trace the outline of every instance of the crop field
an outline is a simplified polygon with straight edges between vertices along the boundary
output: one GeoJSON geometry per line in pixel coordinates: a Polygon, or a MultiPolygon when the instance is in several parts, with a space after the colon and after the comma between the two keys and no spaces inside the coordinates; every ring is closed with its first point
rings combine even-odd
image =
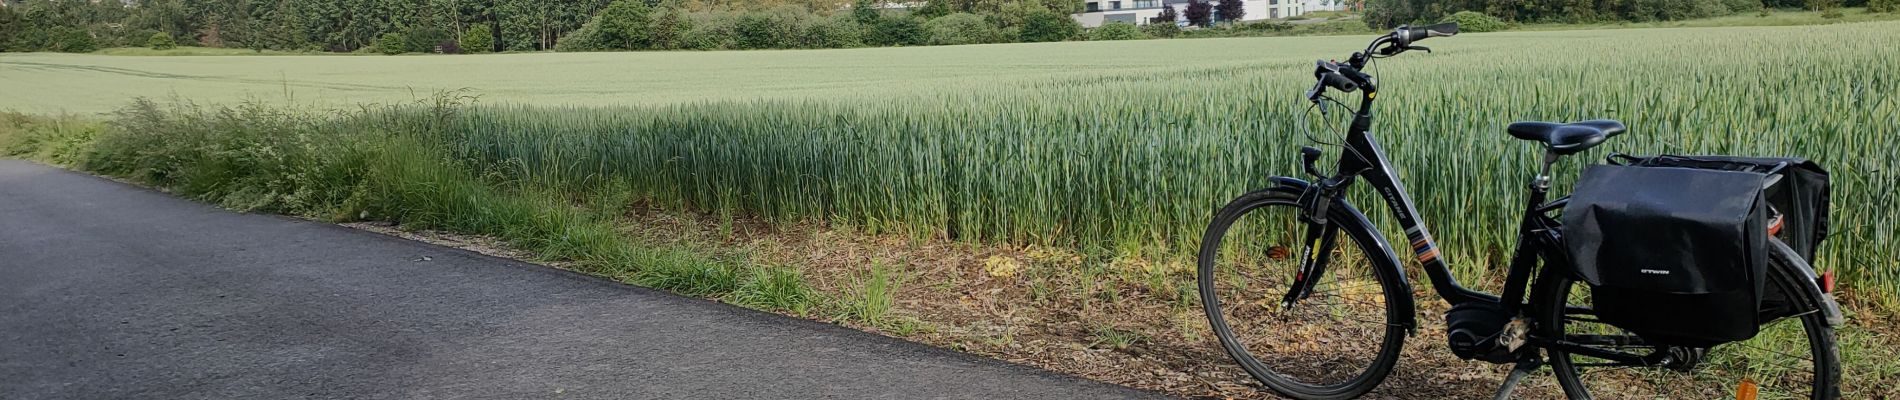
{"type": "MultiPolygon", "coordinates": [[[[1211,208],[1274,175],[1297,173],[1293,153],[1310,128],[1324,139],[1337,122],[1308,125],[1302,100],[1311,59],[1344,57],[1368,38],[1330,37],[1109,42],[803,51],[537,54],[448,57],[281,56],[128,57],[40,54],[0,56],[0,108],[39,113],[110,111],[136,96],[209,104],[254,101],[324,107],[406,102],[441,90],[466,89],[486,105],[459,118],[450,143],[493,161],[510,161],[524,176],[576,185],[623,180],[654,201],[705,210],[737,210],[777,218],[814,218],[968,239],[1106,248],[1155,247],[1174,253],[1193,245],[1211,208]]],[[[1381,63],[1380,136],[1458,265],[1482,272],[1508,249],[1508,224],[1537,152],[1500,132],[1510,120],[1616,118],[1630,124],[1632,133],[1563,165],[1568,173],[1610,151],[1638,153],[1797,155],[1816,159],[1835,172],[1835,231],[1820,265],[1840,268],[1852,284],[1894,289],[1900,282],[1895,202],[1886,189],[1897,183],[1894,91],[1900,84],[1894,21],[1825,26],[1613,30],[1474,34],[1432,41],[1438,54],[1415,53],[1381,63]]]]}
{"type": "MultiPolygon", "coordinates": [[[[0,55],[0,110],[91,115],[116,110],[138,96],[206,104],[290,104],[302,109],[349,109],[361,103],[407,104],[445,91],[480,96],[470,107],[402,106],[305,123],[308,130],[232,129],[247,135],[372,135],[428,145],[480,180],[555,192],[566,198],[633,200],[665,209],[755,217],[776,225],[810,223],[878,235],[1006,246],[1068,249],[1113,259],[1147,259],[1128,273],[1147,285],[1138,299],[1188,310],[1193,252],[1214,209],[1277,175],[1300,175],[1296,149],[1311,137],[1333,142],[1344,121],[1318,119],[1303,102],[1314,58],[1343,58],[1371,39],[1356,36],[1064,43],[849,50],[371,57],[363,56],[118,57],[44,54],[0,55]]],[[[1432,40],[1433,54],[1417,52],[1380,62],[1379,118],[1374,128],[1460,276],[1488,288],[1511,249],[1513,223],[1540,152],[1502,132],[1509,121],[1614,118],[1629,124],[1630,133],[1559,164],[1557,188],[1610,152],[1804,156],[1833,172],[1833,231],[1815,264],[1840,272],[1851,309],[1889,316],[1900,307],[1900,200],[1900,100],[1900,21],[1816,26],[1478,33],[1432,40]]],[[[326,215],[378,215],[353,202],[271,187],[297,193],[273,197],[248,189],[203,189],[227,204],[300,210],[312,201],[338,205],[326,215]]],[[[179,129],[201,137],[225,124],[187,119],[160,123],[120,116],[125,131],[179,129]]],[[[193,176],[158,174],[171,166],[139,165],[104,169],[189,184],[193,176]]],[[[1356,200],[1395,241],[1399,233],[1368,193],[1356,200]]],[[[108,164],[126,160],[107,147],[94,153],[108,164]]],[[[317,158],[345,164],[355,152],[317,158]]],[[[559,247],[555,259],[585,251],[559,247]]]]}

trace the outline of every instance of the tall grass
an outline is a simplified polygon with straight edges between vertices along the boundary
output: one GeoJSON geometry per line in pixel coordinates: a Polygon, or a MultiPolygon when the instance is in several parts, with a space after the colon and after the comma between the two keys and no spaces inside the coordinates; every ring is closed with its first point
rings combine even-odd
{"type": "MultiPolygon", "coordinates": [[[[479,106],[449,122],[433,140],[499,174],[569,189],[621,184],[658,203],[701,210],[745,212],[782,220],[819,220],[871,230],[972,240],[1104,248],[1159,247],[1181,255],[1195,246],[1212,209],[1235,195],[1263,186],[1270,175],[1299,174],[1294,155],[1308,114],[1298,97],[1310,83],[1308,62],[1270,62],[1222,67],[1052,78],[1023,85],[974,83],[968,91],[877,96],[863,100],[725,102],[646,107],[595,108],[479,106]]],[[[1501,127],[1512,120],[1623,119],[1633,132],[1561,164],[1560,183],[1610,151],[1638,153],[1782,155],[1814,158],[1834,172],[1834,234],[1822,249],[1819,266],[1841,269],[1849,285],[1900,291],[1894,185],[1900,183],[1895,93],[1900,85],[1900,49],[1882,44],[1900,40],[1900,23],[1871,23],[1814,27],[1672,30],[1642,43],[1547,36],[1473,35],[1483,46],[1457,48],[1459,38],[1441,39],[1449,50],[1385,61],[1376,131],[1461,275],[1475,277],[1504,261],[1524,189],[1539,154],[1533,144],[1508,139],[1501,127]]],[[[1336,134],[1317,127],[1323,140],[1336,134]]]]}
{"type": "MultiPolygon", "coordinates": [[[[1155,66],[1045,73],[958,82],[922,79],[914,91],[879,89],[854,97],[785,97],[610,107],[560,107],[513,105],[404,107],[326,118],[239,108],[246,119],[117,117],[128,136],[99,143],[90,168],[161,183],[225,205],[306,212],[304,202],[347,205],[331,212],[382,215],[423,225],[501,234],[527,241],[612,236],[603,228],[578,229],[562,220],[600,217],[582,212],[547,216],[466,199],[497,184],[548,191],[533,201],[566,202],[578,197],[648,201],[677,208],[758,215],[781,221],[819,221],[871,231],[978,241],[1052,245],[1184,257],[1195,246],[1212,210],[1240,193],[1263,186],[1270,175],[1298,175],[1294,154],[1309,128],[1322,139],[1333,139],[1332,121],[1312,121],[1299,95],[1310,85],[1310,56],[1343,56],[1366,38],[1315,38],[1261,43],[1299,44],[1262,61],[1155,66]],[[395,178],[387,185],[291,184],[225,179],[255,171],[300,179],[375,182],[363,170],[418,175],[461,174],[441,186],[417,186],[395,178]],[[297,155],[286,158],[225,157],[234,150],[200,137],[227,132],[258,148],[297,155]],[[406,158],[389,155],[396,149],[426,149],[406,158]]],[[[1539,152],[1501,133],[1509,121],[1615,118],[1630,124],[1632,132],[1560,166],[1560,184],[1609,151],[1640,153],[1787,155],[1811,157],[1834,171],[1834,236],[1823,246],[1817,265],[1839,269],[1849,287],[1873,288],[1892,310],[1900,285],[1895,185],[1900,183],[1900,107],[1889,94],[1900,89],[1900,22],[1824,26],[1475,34],[1434,40],[1439,54],[1412,53],[1379,66],[1382,88],[1375,130],[1445,247],[1446,257],[1465,278],[1480,277],[1503,261],[1512,244],[1511,227],[1539,152]]],[[[936,49],[966,55],[1017,55],[1023,50],[1082,49],[1095,53],[1119,44],[1076,43],[936,49]]],[[[705,271],[715,293],[742,286],[745,274],[705,271]]],[[[535,245],[562,256],[602,250],[563,239],[535,245]]],[[[1361,192],[1358,203],[1396,236],[1379,204],[1361,192]]],[[[829,56],[857,59],[873,53],[830,52],[769,55],[789,59],[829,56]]],[[[897,48],[888,52],[951,61],[949,54],[897,48]]],[[[702,54],[681,56],[694,59],[755,56],[702,54]]],[[[609,253],[590,257],[622,261],[626,256],[609,253]]]]}

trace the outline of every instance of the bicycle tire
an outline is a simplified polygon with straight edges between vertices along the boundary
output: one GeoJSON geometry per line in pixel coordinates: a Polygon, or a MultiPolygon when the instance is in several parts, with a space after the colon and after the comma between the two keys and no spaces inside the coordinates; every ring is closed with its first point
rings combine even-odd
{"type": "MultiPolygon", "coordinates": [[[[1340,225],[1339,235],[1350,240],[1353,247],[1364,253],[1367,261],[1374,264],[1366,269],[1375,274],[1384,304],[1383,336],[1379,343],[1379,351],[1363,371],[1339,383],[1309,383],[1271,368],[1247,348],[1246,342],[1236,335],[1223,311],[1217,275],[1219,251],[1234,223],[1251,213],[1267,209],[1298,212],[1298,194],[1280,190],[1263,190],[1240,196],[1219,210],[1204,236],[1197,262],[1197,281],[1204,311],[1224,350],[1251,376],[1279,394],[1297,399],[1322,400],[1355,398],[1377,387],[1389,374],[1398,360],[1406,334],[1403,317],[1411,312],[1409,298],[1398,299],[1412,294],[1403,284],[1404,278],[1381,264],[1393,259],[1360,214],[1343,204],[1334,207],[1329,219],[1340,225]]],[[[1347,248],[1347,243],[1340,243],[1337,248],[1347,248]]]]}
{"type": "MultiPolygon", "coordinates": [[[[1769,283],[1777,286],[1794,299],[1799,299],[1806,308],[1797,315],[1772,322],[1764,328],[1777,327],[1784,323],[1799,321],[1811,357],[1808,364],[1812,365],[1811,377],[1806,384],[1792,383],[1792,387],[1807,386],[1809,399],[1830,400],[1839,398],[1839,355],[1833,328],[1828,324],[1821,305],[1826,300],[1818,297],[1819,293],[1798,288],[1802,274],[1791,269],[1809,267],[1794,251],[1779,240],[1770,239],[1769,283]]],[[[1572,287],[1583,287],[1562,273],[1547,273],[1541,290],[1538,314],[1540,323],[1539,330],[1546,337],[1563,337],[1572,318],[1565,316],[1565,305],[1573,306],[1571,292],[1572,287]]],[[[1659,376],[1652,385],[1667,387],[1669,392],[1688,392],[1694,398],[1706,398],[1712,388],[1719,392],[1722,379],[1739,378],[1727,384],[1739,385],[1739,380],[1754,381],[1747,373],[1729,376],[1705,370],[1672,371],[1646,366],[1645,373],[1659,376]],[[1701,381],[1709,378],[1709,386],[1703,387],[1701,381]]],[[[1591,399],[1597,396],[1586,382],[1586,375],[1575,355],[1551,348],[1547,351],[1555,377],[1570,399],[1591,399]]],[[[1710,354],[1699,356],[1708,359],[1718,351],[1741,352],[1735,347],[1745,347],[1769,334],[1766,329],[1755,339],[1698,350],[1710,354]]],[[[1625,380],[1610,386],[1620,390],[1644,390],[1642,386],[1625,380]]],[[[1655,395],[1622,393],[1608,396],[1614,398],[1655,395]]],[[[1719,394],[1730,399],[1735,397],[1733,391],[1719,394]]],[[[1747,369],[1754,360],[1741,358],[1747,369]]],[[[1750,383],[1758,390],[1773,390],[1777,388],[1761,389],[1758,383],[1750,383]]],[[[1616,379],[1613,374],[1598,379],[1616,379]]],[[[1776,352],[1777,357],[1788,354],[1776,352]]]]}

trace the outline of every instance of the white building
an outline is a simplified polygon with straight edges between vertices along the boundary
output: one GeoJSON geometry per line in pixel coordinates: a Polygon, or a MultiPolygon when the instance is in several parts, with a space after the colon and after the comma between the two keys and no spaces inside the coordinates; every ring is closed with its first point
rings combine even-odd
{"type": "MultiPolygon", "coordinates": [[[[1086,0],[1084,12],[1071,16],[1085,27],[1094,28],[1110,22],[1121,22],[1139,25],[1145,25],[1167,8],[1174,8],[1179,23],[1185,21],[1185,12],[1190,0],[1086,0]]],[[[1241,21],[1253,21],[1286,18],[1299,15],[1307,11],[1327,8],[1308,8],[1308,3],[1316,4],[1331,3],[1335,7],[1344,7],[1345,0],[1214,0],[1208,2],[1216,5],[1221,1],[1241,1],[1243,10],[1241,21]]]]}

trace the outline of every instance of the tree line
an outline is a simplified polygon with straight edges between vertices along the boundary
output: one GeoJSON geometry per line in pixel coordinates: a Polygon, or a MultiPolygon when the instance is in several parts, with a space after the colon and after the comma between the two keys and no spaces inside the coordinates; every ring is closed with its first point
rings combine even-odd
{"type": "Polygon", "coordinates": [[[1771,9],[1801,8],[1823,10],[1839,7],[1867,7],[1876,11],[1889,11],[1900,1],[1892,0],[1367,0],[1366,23],[1374,28],[1387,29],[1403,24],[1436,22],[1460,12],[1478,12],[1510,22],[1552,22],[1571,23],[1668,21],[1711,17],[1771,9]]]}
{"type": "Polygon", "coordinates": [[[941,0],[892,3],[919,7],[888,10],[884,1],[812,0],[81,0],[0,0],[0,51],[52,51],[85,52],[107,47],[199,46],[267,50],[349,52],[467,52],[571,50],[815,48],[1072,40],[1085,37],[1083,30],[1067,15],[1083,10],[1083,0],[941,0]]]}

